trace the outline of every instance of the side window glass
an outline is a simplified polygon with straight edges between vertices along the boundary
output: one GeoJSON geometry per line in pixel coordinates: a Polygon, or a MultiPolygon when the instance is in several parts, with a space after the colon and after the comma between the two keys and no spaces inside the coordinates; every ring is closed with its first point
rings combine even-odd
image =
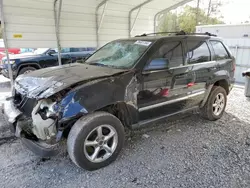
{"type": "Polygon", "coordinates": [[[215,58],[213,59],[218,60],[228,59],[229,57],[228,53],[223,45],[220,41],[210,41],[213,47],[215,55],[215,58]]]}
{"type": "Polygon", "coordinates": [[[144,68],[147,70],[160,69],[164,69],[169,68],[178,67],[183,65],[183,58],[182,43],[180,42],[166,42],[166,43],[162,45],[156,53],[152,56],[151,60],[147,66],[144,68]]]}
{"type": "Polygon", "coordinates": [[[188,41],[187,44],[187,63],[189,64],[193,64],[206,62],[211,60],[210,53],[207,43],[204,41],[188,41]]]}
{"type": "Polygon", "coordinates": [[[86,48],[71,48],[71,52],[82,52],[86,51],[86,48]]]}
{"type": "Polygon", "coordinates": [[[61,53],[69,53],[70,52],[70,48],[62,48],[61,51],[61,53]]]}

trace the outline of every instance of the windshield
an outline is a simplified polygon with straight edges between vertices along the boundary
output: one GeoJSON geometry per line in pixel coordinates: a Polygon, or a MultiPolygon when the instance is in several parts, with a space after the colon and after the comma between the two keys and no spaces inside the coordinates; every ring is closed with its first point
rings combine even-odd
{"type": "Polygon", "coordinates": [[[116,68],[126,69],[130,68],[134,66],[136,62],[148,48],[151,44],[153,42],[145,41],[134,41],[131,40],[127,41],[116,41],[109,43],[99,50],[89,58],[87,59],[85,63],[90,64],[102,66],[106,66],[116,68]]]}
{"type": "Polygon", "coordinates": [[[34,52],[34,54],[43,54],[50,49],[48,48],[37,48],[34,52]]]}

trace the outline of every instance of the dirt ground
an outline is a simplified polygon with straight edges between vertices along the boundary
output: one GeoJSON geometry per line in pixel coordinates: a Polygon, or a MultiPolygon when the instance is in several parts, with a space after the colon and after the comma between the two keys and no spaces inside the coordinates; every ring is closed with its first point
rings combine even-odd
{"type": "Polygon", "coordinates": [[[1,115],[0,118],[0,188],[11,187],[62,187],[86,187],[90,188],[109,187],[189,187],[221,187],[230,187],[235,188],[250,187],[250,100],[244,97],[244,93],[242,89],[235,88],[231,93],[228,100],[228,105],[223,118],[215,122],[203,120],[198,114],[187,114],[183,116],[176,117],[168,121],[134,132],[127,132],[126,142],[123,150],[118,158],[114,163],[107,167],[93,172],[89,172],[76,167],[70,160],[66,150],[61,152],[58,156],[48,159],[42,159],[36,156],[25,148],[10,132],[1,115]]]}

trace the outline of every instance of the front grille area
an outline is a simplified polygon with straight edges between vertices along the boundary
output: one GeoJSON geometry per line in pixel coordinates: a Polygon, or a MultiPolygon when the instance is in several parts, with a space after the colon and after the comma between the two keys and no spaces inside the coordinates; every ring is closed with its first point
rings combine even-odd
{"type": "Polygon", "coordinates": [[[17,108],[22,112],[23,112],[24,115],[28,117],[31,117],[31,114],[33,109],[36,104],[36,99],[32,99],[28,98],[27,97],[22,95],[16,91],[15,90],[14,99],[14,103],[17,108]]]}

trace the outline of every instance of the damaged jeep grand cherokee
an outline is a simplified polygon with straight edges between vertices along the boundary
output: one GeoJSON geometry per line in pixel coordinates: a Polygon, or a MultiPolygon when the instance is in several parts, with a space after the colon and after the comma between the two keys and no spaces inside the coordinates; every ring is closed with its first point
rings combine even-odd
{"type": "Polygon", "coordinates": [[[155,37],[143,36],[113,41],[101,48],[83,63],[79,63],[43,69],[19,76],[15,81],[13,95],[4,105],[4,112],[15,133],[30,150],[39,155],[44,157],[56,155],[58,151],[58,145],[62,140],[67,139],[67,147],[69,155],[73,162],[80,167],[89,170],[95,170],[108,165],[116,159],[124,144],[124,127],[137,128],[176,114],[199,109],[203,117],[213,121],[221,118],[225,109],[228,95],[232,87],[235,67],[235,61],[227,48],[219,38],[208,35],[184,35],[162,36],[155,37]]]}

